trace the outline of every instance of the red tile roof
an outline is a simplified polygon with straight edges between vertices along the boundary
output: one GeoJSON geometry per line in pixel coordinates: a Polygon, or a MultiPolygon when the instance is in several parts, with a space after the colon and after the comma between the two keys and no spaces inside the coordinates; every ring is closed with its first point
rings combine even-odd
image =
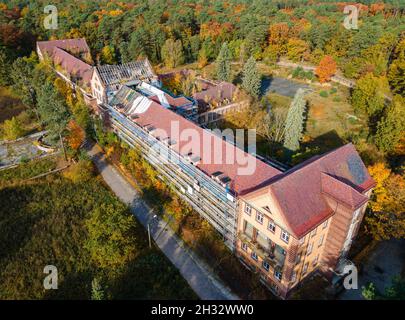
{"type": "Polygon", "coordinates": [[[48,56],[52,56],[54,47],[63,49],[66,51],[74,53],[90,53],[90,50],[85,39],[83,38],[78,38],[76,39],[53,40],[47,41],[38,41],[37,44],[42,53],[45,54],[45,52],[48,56]]]}
{"type": "Polygon", "coordinates": [[[195,165],[206,174],[210,176],[214,173],[220,171],[231,179],[229,188],[239,194],[245,193],[252,189],[266,185],[282,172],[259,160],[210,132],[202,128],[172,111],[164,108],[156,102],[152,102],[148,109],[145,112],[137,114],[138,118],[132,121],[134,121],[142,126],[150,125],[157,129],[151,133],[163,140],[168,135],[177,142],[171,148],[182,155],[192,152],[194,156],[198,156],[202,159],[195,165]],[[253,174],[243,174],[240,170],[246,167],[246,162],[238,163],[237,159],[244,159],[251,163],[254,170],[253,174]],[[193,134],[197,134],[197,139],[204,140],[206,144],[199,143],[194,139],[190,139],[193,134]],[[180,139],[179,133],[182,135],[180,139]]]}
{"type": "Polygon", "coordinates": [[[54,47],[52,57],[54,63],[61,66],[62,69],[67,72],[70,76],[74,76],[80,79],[86,85],[90,88],[90,81],[92,76],[93,68],[88,64],[77,58],[65,51],[57,47],[54,47]]]}
{"type": "Polygon", "coordinates": [[[315,157],[291,169],[269,186],[269,191],[273,196],[291,229],[295,235],[299,238],[304,235],[334,212],[334,208],[330,208],[327,203],[324,194],[327,194],[343,204],[350,207],[355,208],[364,203],[366,199],[362,193],[373,187],[375,183],[368,173],[360,157],[352,144],[350,143],[322,156],[315,157]]]}
{"type": "Polygon", "coordinates": [[[368,198],[352,187],[333,177],[321,171],[321,192],[326,195],[330,196],[340,203],[344,204],[350,208],[354,210],[360,207],[367,202],[368,198]]]}

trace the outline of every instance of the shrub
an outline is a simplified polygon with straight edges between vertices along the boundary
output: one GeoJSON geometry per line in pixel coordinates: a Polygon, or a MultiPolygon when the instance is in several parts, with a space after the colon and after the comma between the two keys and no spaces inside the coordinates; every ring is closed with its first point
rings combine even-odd
{"type": "Polygon", "coordinates": [[[319,93],[321,97],[326,98],[329,96],[328,92],[323,90],[319,93]]]}

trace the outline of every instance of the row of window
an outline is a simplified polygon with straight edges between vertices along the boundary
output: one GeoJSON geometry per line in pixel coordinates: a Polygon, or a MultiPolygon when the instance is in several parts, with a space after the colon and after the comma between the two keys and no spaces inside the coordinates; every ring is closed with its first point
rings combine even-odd
{"type": "MultiPolygon", "coordinates": [[[[268,222],[267,229],[273,233],[277,232],[276,231],[276,226],[273,220],[269,220],[268,222]]],[[[281,229],[281,239],[288,244],[290,235],[285,230],[281,229]]],[[[263,214],[258,211],[256,211],[256,216],[255,218],[258,223],[263,224],[264,222],[264,214],[263,214]]],[[[250,216],[252,212],[252,208],[249,204],[245,204],[244,210],[246,214],[250,216]]],[[[310,238],[314,237],[316,235],[317,231],[317,226],[316,228],[312,230],[310,234],[310,238]]],[[[328,225],[328,220],[327,220],[322,224],[322,229],[325,229],[328,225]]],[[[305,237],[304,237],[300,239],[300,244],[304,243],[305,237]]],[[[323,242],[323,235],[320,241],[321,242],[323,242]]],[[[319,246],[323,244],[321,243],[320,242],[319,246]]]]}
{"type": "MultiPolygon", "coordinates": [[[[282,229],[281,230],[280,238],[286,243],[290,242],[289,241],[290,236],[288,232],[282,229]]],[[[269,220],[268,222],[267,229],[273,233],[277,232],[276,231],[276,226],[273,220],[269,220]]],[[[255,218],[258,223],[263,224],[264,222],[264,215],[258,211],[256,211],[256,216],[255,218]]],[[[250,216],[252,211],[252,207],[250,205],[246,204],[244,208],[244,212],[250,216]]]]}
{"type": "MultiPolygon", "coordinates": [[[[262,263],[262,268],[268,272],[270,269],[270,265],[267,261],[263,260],[262,263]]],[[[280,271],[274,270],[274,276],[277,280],[281,281],[282,277],[282,273],[280,271]]],[[[252,250],[251,254],[251,258],[256,261],[258,261],[258,255],[252,250]]],[[[242,246],[242,251],[243,249],[246,253],[248,251],[248,247],[246,243],[242,243],[241,248],[242,246]]]]}

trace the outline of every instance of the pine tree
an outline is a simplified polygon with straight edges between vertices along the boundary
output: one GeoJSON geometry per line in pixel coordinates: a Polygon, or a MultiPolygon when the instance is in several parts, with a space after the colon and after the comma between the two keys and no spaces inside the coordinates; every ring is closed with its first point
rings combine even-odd
{"type": "Polygon", "coordinates": [[[254,58],[255,57],[250,57],[244,66],[243,71],[242,85],[243,89],[247,91],[252,97],[256,98],[259,96],[260,92],[261,80],[261,76],[257,69],[256,62],[254,58]]]}
{"type": "Polygon", "coordinates": [[[291,151],[295,151],[299,149],[300,145],[300,141],[302,137],[304,119],[304,115],[306,106],[306,102],[304,98],[305,91],[301,88],[297,90],[297,91],[292,102],[287,115],[285,127],[285,132],[284,147],[291,151]]]}
{"type": "Polygon", "coordinates": [[[230,51],[226,42],[224,43],[223,43],[220,51],[217,57],[216,63],[217,73],[217,78],[222,81],[230,81],[231,71],[231,64],[230,66],[231,56],[230,51]]]}
{"type": "Polygon", "coordinates": [[[51,141],[57,141],[65,128],[68,122],[69,114],[65,101],[58,91],[54,88],[53,84],[49,82],[45,82],[45,84],[39,89],[38,94],[38,109],[42,123],[43,123],[48,131],[48,136],[51,141]]]}
{"type": "Polygon", "coordinates": [[[94,300],[104,300],[104,291],[102,288],[102,287],[97,278],[94,278],[92,282],[92,286],[91,299],[94,300]]]}

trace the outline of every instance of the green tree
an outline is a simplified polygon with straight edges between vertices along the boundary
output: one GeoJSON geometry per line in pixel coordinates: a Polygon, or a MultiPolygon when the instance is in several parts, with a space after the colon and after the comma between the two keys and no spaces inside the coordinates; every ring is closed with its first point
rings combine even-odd
{"type": "Polygon", "coordinates": [[[250,57],[244,66],[243,69],[242,74],[243,72],[242,81],[242,88],[249,93],[252,97],[257,98],[258,98],[260,92],[261,80],[261,76],[259,72],[258,71],[255,59],[252,57],[250,57]]]}
{"type": "Polygon", "coordinates": [[[405,95],[405,39],[403,39],[397,46],[394,51],[393,58],[392,62],[389,68],[388,77],[389,82],[392,88],[393,92],[401,95],[405,95]]]}
{"type": "Polygon", "coordinates": [[[17,58],[12,65],[10,72],[10,76],[13,84],[12,87],[19,95],[23,104],[32,109],[34,109],[36,105],[36,94],[34,78],[34,71],[35,63],[31,59],[24,57],[20,58],[17,58]]]}
{"type": "Polygon", "coordinates": [[[385,289],[386,290],[382,293],[377,290],[375,286],[372,282],[367,285],[362,287],[362,294],[365,299],[370,300],[405,300],[405,280],[398,276],[395,276],[391,281],[391,285],[385,289]]]}
{"type": "Polygon", "coordinates": [[[22,127],[21,123],[16,117],[12,117],[11,119],[5,121],[3,125],[3,138],[6,140],[14,140],[24,135],[24,131],[22,127]]]}
{"type": "Polygon", "coordinates": [[[134,236],[134,228],[135,224],[134,217],[128,211],[125,205],[121,203],[112,204],[110,203],[105,203],[91,211],[89,217],[86,222],[89,236],[85,246],[89,251],[92,259],[96,266],[103,269],[116,269],[123,266],[134,258],[136,254],[135,246],[136,240],[134,236]]]}
{"type": "Polygon", "coordinates": [[[64,99],[58,91],[54,88],[53,84],[47,81],[39,90],[38,95],[38,109],[41,121],[45,126],[48,131],[48,136],[50,140],[54,142],[58,140],[60,136],[63,132],[68,122],[69,117],[69,113],[64,99]]]}
{"type": "Polygon", "coordinates": [[[352,103],[355,108],[366,112],[369,117],[373,116],[377,114],[383,110],[385,100],[385,96],[388,92],[388,88],[387,79],[384,77],[376,77],[371,73],[369,73],[357,81],[357,83],[352,95],[352,103]]]}
{"type": "Polygon", "coordinates": [[[103,288],[102,287],[98,279],[96,278],[95,277],[92,281],[92,287],[91,296],[91,300],[104,300],[105,297],[103,288]]]}
{"type": "Polygon", "coordinates": [[[217,78],[222,81],[230,81],[231,73],[231,58],[230,51],[226,42],[224,43],[223,43],[220,51],[217,57],[216,64],[217,74],[217,78]]]}
{"type": "Polygon", "coordinates": [[[302,137],[304,121],[304,116],[306,108],[305,91],[299,88],[296,93],[289,109],[287,115],[285,126],[285,130],[284,147],[291,151],[295,151],[299,149],[300,145],[300,141],[302,137]]]}
{"type": "Polygon", "coordinates": [[[10,82],[10,63],[5,50],[4,51],[2,47],[0,47],[0,67],[1,65],[0,72],[0,85],[3,86],[7,86],[10,82]]]}
{"type": "Polygon", "coordinates": [[[378,124],[375,138],[375,142],[378,148],[383,151],[386,152],[392,151],[399,143],[404,134],[405,130],[405,99],[399,95],[395,95],[391,104],[385,112],[385,114],[378,124]]]}
{"type": "Polygon", "coordinates": [[[173,68],[178,66],[182,64],[184,61],[183,49],[181,40],[179,40],[167,39],[163,46],[161,50],[161,55],[163,60],[165,64],[168,68],[173,68]]]}

